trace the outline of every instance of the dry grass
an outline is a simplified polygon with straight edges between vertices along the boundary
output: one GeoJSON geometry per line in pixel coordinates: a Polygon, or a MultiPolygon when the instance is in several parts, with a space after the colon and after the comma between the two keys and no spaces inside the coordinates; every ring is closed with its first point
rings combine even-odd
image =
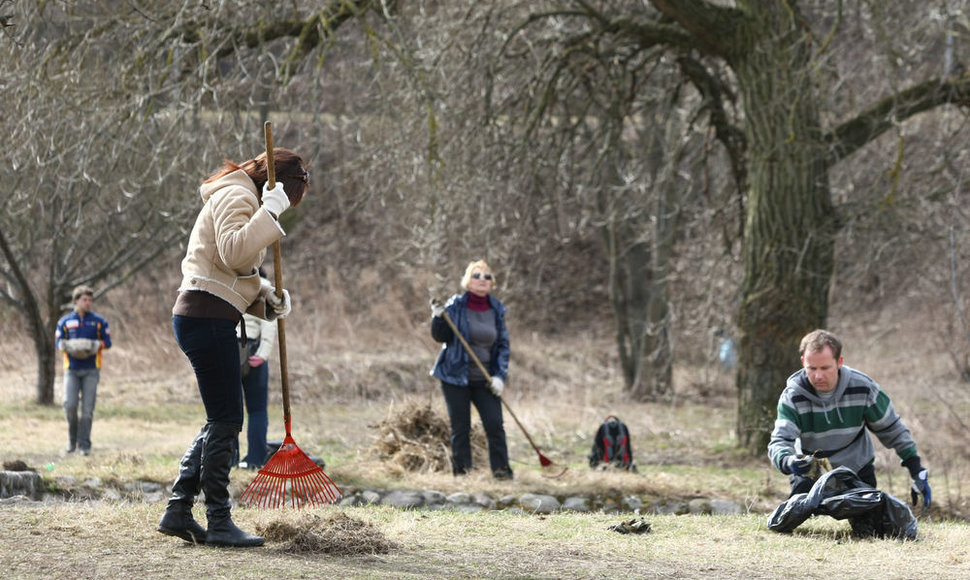
{"type": "MultiPolygon", "coordinates": [[[[293,432],[303,451],[326,459],[328,473],[339,486],[489,492],[496,496],[537,492],[557,495],[641,496],[645,501],[707,497],[733,499],[750,510],[739,517],[647,516],[651,534],[616,534],[607,528],[629,518],[610,514],[559,514],[544,517],[497,513],[410,512],[374,506],[278,513],[236,508],[233,515],[244,529],[261,530],[271,538],[265,549],[236,551],[191,547],[153,531],[164,506],[139,500],[138,493],[123,494],[121,501],[98,500],[45,504],[0,504],[0,573],[9,578],[89,578],[122,575],[139,578],[227,577],[244,578],[601,577],[632,569],[645,576],[689,578],[828,578],[834,572],[856,578],[909,577],[970,577],[970,553],[965,540],[970,513],[970,460],[962,418],[970,416],[967,387],[952,377],[945,355],[932,340],[915,343],[903,337],[932,336],[932,321],[913,309],[911,318],[886,320],[878,317],[833,327],[847,338],[847,363],[871,373],[887,390],[912,429],[931,474],[937,508],[920,515],[920,541],[852,540],[847,522],[813,518],[787,537],[765,530],[766,516],[787,496],[787,481],[761,457],[748,457],[734,450],[734,398],[729,376],[714,365],[676,367],[677,395],[672,403],[631,403],[624,398],[610,339],[591,333],[551,337],[513,326],[513,372],[506,399],[547,457],[571,469],[560,479],[545,478],[534,451],[510,419],[506,425],[515,481],[493,481],[484,459],[476,459],[478,470],[460,479],[448,471],[444,405],[437,383],[427,375],[437,349],[429,341],[423,313],[412,320],[387,315],[380,332],[350,314],[335,312],[339,299],[287,325],[293,410],[293,432]],[[589,471],[586,460],[596,425],[611,412],[629,424],[639,473],[589,471]],[[320,324],[305,323],[320,313],[320,324]]],[[[75,500],[92,497],[79,489],[89,477],[120,490],[136,481],[172,482],[179,456],[205,419],[193,378],[167,327],[165,307],[147,307],[114,326],[115,347],[106,355],[90,456],[64,455],[65,429],[62,409],[33,405],[33,361],[0,360],[0,461],[20,461],[49,478],[69,475],[77,484],[60,483],[75,500]]],[[[892,454],[878,447],[877,472],[882,490],[908,499],[908,478],[892,454]]],[[[277,371],[271,375],[270,438],[283,436],[277,371]]],[[[254,475],[235,470],[232,485],[237,495],[254,475]]],[[[8,344],[0,352],[24,352],[8,344]]]]}
{"type": "Polygon", "coordinates": [[[277,548],[281,553],[300,554],[326,554],[338,556],[386,554],[399,547],[396,543],[389,540],[372,523],[351,517],[343,512],[307,513],[282,512],[275,514],[268,523],[256,523],[256,533],[265,537],[267,542],[282,544],[277,548]]]}
{"type": "MultiPolygon", "coordinates": [[[[162,509],[159,505],[87,502],[52,505],[7,505],[0,507],[0,523],[5,541],[0,545],[0,569],[6,578],[44,578],[48,580],[113,577],[165,579],[186,578],[485,578],[604,578],[621,573],[637,577],[678,578],[770,579],[792,577],[827,580],[833,576],[862,579],[905,578],[964,578],[970,576],[970,549],[966,542],[967,526],[941,522],[922,527],[920,541],[852,540],[845,532],[845,523],[827,519],[810,520],[790,536],[767,531],[764,517],[755,514],[727,517],[693,516],[650,516],[650,534],[619,534],[608,529],[625,518],[603,514],[560,514],[542,517],[498,512],[476,513],[404,511],[380,507],[341,508],[342,520],[356,523],[346,539],[369,527],[377,533],[363,537],[365,543],[379,536],[395,546],[380,554],[339,554],[316,549],[291,551],[291,534],[270,538],[264,548],[241,550],[197,547],[153,531],[162,509]]],[[[281,515],[237,509],[234,517],[244,529],[254,530],[281,515]]],[[[302,518],[328,520],[329,509],[298,515],[302,518]]]]}
{"type": "MultiPolygon", "coordinates": [[[[388,416],[377,425],[377,437],[374,448],[380,461],[393,463],[410,472],[450,472],[450,425],[447,417],[436,412],[430,405],[412,401],[395,412],[389,412],[388,416]]],[[[483,465],[487,458],[487,442],[482,428],[476,424],[472,429],[471,440],[473,460],[476,464],[483,465]]]]}

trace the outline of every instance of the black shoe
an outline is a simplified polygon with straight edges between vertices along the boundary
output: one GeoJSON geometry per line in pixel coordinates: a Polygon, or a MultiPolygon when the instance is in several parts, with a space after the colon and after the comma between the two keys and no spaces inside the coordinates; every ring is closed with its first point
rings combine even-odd
{"type": "Polygon", "coordinates": [[[247,533],[236,526],[227,513],[224,517],[210,517],[208,522],[209,526],[206,534],[205,543],[214,546],[239,547],[255,547],[262,546],[265,541],[263,537],[255,536],[247,533]]]}
{"type": "Polygon", "coordinates": [[[191,505],[182,501],[170,500],[165,513],[157,529],[162,534],[178,537],[188,542],[202,544],[206,543],[207,530],[200,525],[193,517],[191,513],[191,505]]]}
{"type": "Polygon", "coordinates": [[[178,475],[172,487],[172,495],[169,500],[168,507],[157,529],[161,533],[181,538],[186,541],[202,544],[206,541],[206,530],[192,516],[191,509],[200,487],[202,452],[204,436],[209,426],[205,426],[200,431],[189,446],[180,462],[178,475]]]}
{"type": "Polygon", "coordinates": [[[492,473],[495,480],[513,480],[513,474],[512,470],[507,468],[508,469],[498,470],[492,473]]]}
{"type": "Polygon", "coordinates": [[[227,423],[211,423],[205,436],[202,451],[201,486],[205,496],[208,524],[206,544],[220,546],[243,547],[255,547],[264,545],[264,538],[248,534],[236,526],[230,516],[231,506],[229,489],[230,473],[234,458],[235,443],[242,425],[227,423]]]}

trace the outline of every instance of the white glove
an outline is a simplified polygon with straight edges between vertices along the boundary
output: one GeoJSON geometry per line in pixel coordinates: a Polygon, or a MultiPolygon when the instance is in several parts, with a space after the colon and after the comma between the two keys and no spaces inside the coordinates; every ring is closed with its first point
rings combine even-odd
{"type": "Polygon", "coordinates": [[[286,194],[282,183],[278,181],[273,189],[267,189],[268,181],[263,187],[262,202],[265,209],[270,212],[273,216],[278,218],[284,211],[290,207],[290,201],[286,194]]]}
{"type": "Polygon", "coordinates": [[[289,294],[287,290],[283,289],[283,296],[281,300],[276,294],[275,290],[266,295],[266,301],[271,311],[267,314],[269,315],[268,319],[272,320],[278,318],[282,319],[287,317],[291,310],[291,302],[289,294]]]}
{"type": "Polygon", "coordinates": [[[444,307],[438,299],[432,297],[430,304],[432,312],[432,316],[437,318],[442,316],[445,310],[444,307]]]}
{"type": "Polygon", "coordinates": [[[494,375],[491,379],[490,391],[496,396],[500,397],[504,389],[504,381],[500,378],[494,375]]]}
{"type": "Polygon", "coordinates": [[[260,277],[260,287],[258,295],[264,298],[270,294],[275,293],[275,288],[271,282],[267,278],[260,277]]]}

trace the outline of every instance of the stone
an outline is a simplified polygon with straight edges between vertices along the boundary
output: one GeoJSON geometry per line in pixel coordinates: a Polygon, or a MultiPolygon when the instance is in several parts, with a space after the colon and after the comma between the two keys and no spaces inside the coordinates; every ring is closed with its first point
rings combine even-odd
{"type": "Polygon", "coordinates": [[[454,509],[461,513],[477,513],[486,510],[483,506],[476,504],[465,503],[467,504],[460,504],[456,505],[454,509]]]}
{"type": "Polygon", "coordinates": [[[583,497],[574,496],[572,497],[566,498],[562,505],[562,509],[565,511],[586,512],[590,511],[589,501],[583,497]]]}
{"type": "Polygon", "coordinates": [[[455,504],[465,504],[471,502],[471,497],[469,494],[462,492],[457,492],[450,495],[446,498],[448,502],[455,504]]]}
{"type": "Polygon", "coordinates": [[[633,496],[628,496],[622,499],[622,505],[627,511],[638,512],[642,508],[643,502],[639,497],[633,496]]]}
{"type": "Polygon", "coordinates": [[[711,510],[714,515],[738,515],[744,513],[742,506],[730,500],[718,499],[711,499],[710,502],[711,510]]]}
{"type": "Polygon", "coordinates": [[[381,502],[384,505],[389,505],[401,509],[415,509],[423,506],[425,504],[423,493],[415,491],[391,491],[385,496],[381,502]]]}
{"type": "Polygon", "coordinates": [[[440,492],[432,490],[426,490],[422,492],[424,503],[426,507],[443,504],[446,500],[445,494],[440,492]]]}
{"type": "Polygon", "coordinates": [[[556,498],[550,495],[540,494],[535,494],[527,493],[519,497],[519,505],[528,512],[539,514],[547,514],[552,513],[560,509],[560,503],[556,498]]]}
{"type": "Polygon", "coordinates": [[[356,493],[350,495],[346,495],[338,501],[338,505],[342,507],[355,507],[359,506],[364,505],[365,502],[361,495],[356,493]]]}
{"type": "Polygon", "coordinates": [[[488,494],[484,492],[478,492],[472,495],[471,500],[474,504],[481,506],[486,509],[492,510],[496,505],[496,501],[488,494]]]}
{"type": "Polygon", "coordinates": [[[35,472],[31,471],[0,471],[0,498],[10,498],[16,496],[25,496],[35,500],[41,500],[46,489],[46,487],[41,476],[35,472]]]}
{"type": "Polygon", "coordinates": [[[661,515],[683,515],[691,513],[686,503],[678,501],[671,501],[661,500],[653,504],[654,512],[661,515]]]}
{"type": "Polygon", "coordinates": [[[689,513],[696,515],[709,515],[713,512],[710,500],[703,498],[698,498],[688,501],[688,507],[689,513]]]}

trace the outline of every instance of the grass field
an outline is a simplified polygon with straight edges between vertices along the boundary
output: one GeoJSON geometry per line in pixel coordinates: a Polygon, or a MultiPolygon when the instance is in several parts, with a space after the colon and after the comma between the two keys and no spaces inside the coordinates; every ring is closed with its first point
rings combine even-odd
{"type": "MultiPolygon", "coordinates": [[[[411,472],[375,453],[377,425],[412,405],[428,405],[444,414],[438,387],[427,374],[434,348],[417,339],[404,347],[374,341],[302,336],[290,340],[290,374],[293,391],[293,434],[303,450],[327,459],[327,473],[340,485],[394,489],[491,492],[494,496],[535,492],[557,495],[634,494],[646,500],[716,498],[732,499],[747,509],[741,516],[678,516],[643,514],[653,531],[640,535],[617,534],[607,528],[633,514],[567,513],[540,516],[501,512],[400,511],[384,507],[310,509],[319,516],[339,512],[369,526],[376,536],[360,538],[361,553],[285,552],[285,542],[272,541],[254,550],[227,550],[192,546],[154,531],[165,504],[123,500],[0,503],[0,573],[5,578],[594,578],[618,575],[647,578],[970,578],[967,513],[968,460],[958,420],[967,411],[965,387],[949,377],[945,360],[923,356],[917,371],[903,355],[904,345],[886,341],[886,349],[859,349],[850,364],[879,377],[913,431],[930,472],[936,507],[917,513],[921,532],[917,541],[853,539],[847,523],[823,517],[811,519],[789,536],[767,531],[766,517],[787,495],[787,479],[760,457],[745,456],[734,448],[734,404],[729,375],[712,366],[676,370],[678,392],[671,402],[642,404],[625,401],[607,340],[554,341],[521,333],[514,354],[515,375],[506,399],[548,457],[570,468],[561,479],[544,478],[536,454],[508,417],[506,425],[516,479],[497,483],[483,469],[458,480],[442,472],[411,472]],[[591,472],[585,461],[596,425],[608,413],[617,413],[630,427],[640,474],[591,472]],[[368,544],[379,539],[394,547],[383,553],[367,554],[368,544]]],[[[133,348],[121,333],[105,360],[90,458],[63,454],[66,430],[61,408],[33,405],[33,363],[0,362],[0,460],[21,459],[47,477],[99,478],[106,486],[122,487],[135,480],[170,485],[181,453],[204,419],[188,364],[167,338],[133,348]]],[[[882,490],[908,500],[908,476],[892,454],[877,445],[877,473],[882,490]]],[[[233,517],[250,532],[307,515],[236,508],[233,517]]],[[[270,437],[283,435],[276,372],[272,382],[270,437]]],[[[233,471],[233,490],[240,492],[252,474],[233,471]]]]}

